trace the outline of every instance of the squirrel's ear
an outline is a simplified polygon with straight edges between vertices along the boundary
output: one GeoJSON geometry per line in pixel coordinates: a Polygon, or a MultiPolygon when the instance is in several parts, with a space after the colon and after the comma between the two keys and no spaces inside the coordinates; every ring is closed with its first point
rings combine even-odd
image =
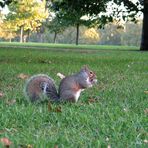
{"type": "Polygon", "coordinates": [[[86,70],[88,70],[88,66],[86,65],[85,64],[82,68],[82,70],[88,71],[86,70]]]}

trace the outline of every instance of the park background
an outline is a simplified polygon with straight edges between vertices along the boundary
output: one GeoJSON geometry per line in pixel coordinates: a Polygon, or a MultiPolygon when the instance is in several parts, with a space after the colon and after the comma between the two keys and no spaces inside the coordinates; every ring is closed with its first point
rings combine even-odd
{"type": "Polygon", "coordinates": [[[19,42],[32,42],[51,43],[80,44],[119,45],[140,46],[142,38],[142,34],[143,16],[143,2],[136,0],[127,3],[120,1],[103,1],[98,4],[95,1],[90,3],[89,1],[84,3],[80,1],[76,2],[60,1],[35,1],[31,0],[29,1],[24,1],[20,2],[14,1],[8,6],[6,5],[0,12],[0,20],[1,24],[0,29],[0,41],[19,42]],[[84,8],[86,4],[91,8],[84,8]]]}

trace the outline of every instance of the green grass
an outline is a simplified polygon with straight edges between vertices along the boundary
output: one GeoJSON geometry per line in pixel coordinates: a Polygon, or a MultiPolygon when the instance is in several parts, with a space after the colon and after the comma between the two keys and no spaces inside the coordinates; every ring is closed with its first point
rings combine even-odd
{"type": "Polygon", "coordinates": [[[43,43],[45,44],[41,43],[24,43],[22,44],[18,42],[14,42],[10,43],[6,42],[0,42],[0,46],[3,47],[9,47],[7,46],[15,48],[16,47],[26,48],[30,47],[32,49],[37,48],[46,49],[53,48],[54,50],[59,49],[80,49],[99,50],[97,49],[101,50],[105,50],[103,49],[110,50],[118,50],[116,49],[121,50],[138,50],[139,48],[140,47],[132,46],[120,46],[114,45],[116,46],[102,45],[83,45],[67,44],[55,44],[43,43]]]}
{"type": "Polygon", "coordinates": [[[0,43],[0,92],[4,92],[4,96],[0,98],[0,138],[5,137],[9,138],[13,143],[12,147],[17,147],[20,145],[31,145],[36,148],[47,147],[52,148],[56,145],[61,148],[74,148],[78,147],[83,148],[89,147],[96,148],[100,147],[105,148],[109,145],[113,148],[120,148],[147,147],[146,139],[148,141],[148,123],[146,109],[148,108],[147,103],[148,95],[144,91],[148,90],[148,52],[139,52],[137,47],[103,46],[86,46],[82,45],[78,46],[72,45],[32,44],[14,44],[0,43]],[[23,94],[23,89],[25,81],[16,77],[21,73],[32,75],[42,73],[47,74],[55,80],[58,86],[60,79],[55,75],[59,72],[68,75],[79,71],[79,69],[84,65],[89,65],[90,68],[96,72],[99,83],[94,87],[84,91],[81,95],[79,101],[75,104],[65,103],[67,104],[51,104],[54,109],[60,106],[63,112],[56,112],[48,111],[48,104],[47,102],[35,105],[27,102],[23,94]],[[96,98],[97,100],[93,103],[88,103],[88,98],[96,98]],[[14,99],[17,102],[12,104],[7,102],[14,99]],[[42,50],[45,46],[46,50],[42,50]]]}

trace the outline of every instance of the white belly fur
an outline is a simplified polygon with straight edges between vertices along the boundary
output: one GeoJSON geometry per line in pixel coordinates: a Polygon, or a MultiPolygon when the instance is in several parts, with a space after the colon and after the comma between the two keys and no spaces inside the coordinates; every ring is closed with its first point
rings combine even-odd
{"type": "Polygon", "coordinates": [[[81,88],[80,90],[76,92],[75,98],[76,102],[77,102],[80,95],[81,91],[83,91],[81,88]]]}

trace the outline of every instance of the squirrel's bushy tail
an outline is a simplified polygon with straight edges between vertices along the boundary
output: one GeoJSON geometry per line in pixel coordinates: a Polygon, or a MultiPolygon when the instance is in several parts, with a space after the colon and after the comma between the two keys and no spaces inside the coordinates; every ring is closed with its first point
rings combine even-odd
{"type": "Polygon", "coordinates": [[[54,82],[49,76],[41,74],[33,76],[26,82],[26,84],[24,90],[24,92],[26,96],[29,100],[29,101],[34,102],[40,101],[44,98],[46,97],[47,99],[47,97],[51,99],[52,100],[57,101],[59,98],[59,96],[56,89],[54,82]]]}

